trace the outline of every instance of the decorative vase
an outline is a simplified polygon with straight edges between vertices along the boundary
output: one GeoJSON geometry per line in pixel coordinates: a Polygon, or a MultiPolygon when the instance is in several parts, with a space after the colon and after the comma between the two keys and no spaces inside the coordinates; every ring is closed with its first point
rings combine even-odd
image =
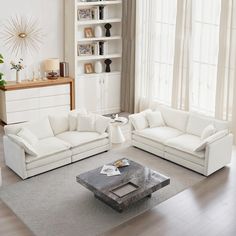
{"type": "Polygon", "coordinates": [[[21,71],[16,71],[16,83],[21,83],[21,71]]]}
{"type": "Polygon", "coordinates": [[[95,37],[98,37],[96,38],[101,37],[103,36],[103,28],[99,25],[98,24],[95,28],[94,33],[95,37]]]}
{"type": "Polygon", "coordinates": [[[95,64],[95,73],[102,73],[102,68],[103,70],[102,65],[101,61],[96,61],[95,64]]]}

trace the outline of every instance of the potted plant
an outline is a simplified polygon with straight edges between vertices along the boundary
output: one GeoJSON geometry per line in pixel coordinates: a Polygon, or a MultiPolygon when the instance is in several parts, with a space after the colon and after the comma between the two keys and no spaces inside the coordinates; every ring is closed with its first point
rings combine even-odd
{"type": "MultiPolygon", "coordinates": [[[[7,81],[3,80],[3,75],[4,75],[1,71],[0,73],[0,86],[2,86],[6,84],[6,82],[7,81]]],[[[3,64],[4,62],[4,60],[2,54],[0,54],[0,64],[3,64]]]]}
{"type": "Polygon", "coordinates": [[[19,83],[21,82],[21,78],[20,71],[24,69],[24,67],[22,63],[23,63],[23,59],[21,57],[19,61],[17,62],[19,63],[16,63],[12,61],[10,62],[12,63],[10,63],[12,67],[11,66],[11,70],[15,70],[16,72],[16,82],[19,83]]]}

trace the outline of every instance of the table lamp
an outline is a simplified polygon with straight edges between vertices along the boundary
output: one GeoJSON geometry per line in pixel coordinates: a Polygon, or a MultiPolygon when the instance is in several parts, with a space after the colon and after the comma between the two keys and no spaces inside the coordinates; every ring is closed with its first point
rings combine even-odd
{"type": "Polygon", "coordinates": [[[59,75],[58,73],[59,67],[59,59],[55,58],[53,58],[45,60],[45,70],[48,72],[47,77],[47,78],[52,80],[54,79],[58,79],[59,75]]]}

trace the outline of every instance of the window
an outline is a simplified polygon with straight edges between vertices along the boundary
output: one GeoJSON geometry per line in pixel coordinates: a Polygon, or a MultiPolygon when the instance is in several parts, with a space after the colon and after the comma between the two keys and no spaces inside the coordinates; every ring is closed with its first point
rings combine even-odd
{"type": "Polygon", "coordinates": [[[215,96],[216,92],[217,72],[218,57],[219,47],[219,28],[220,22],[221,0],[193,0],[192,11],[192,53],[191,66],[192,70],[190,78],[191,87],[190,88],[190,109],[198,111],[210,115],[214,115],[215,109],[215,96]]]}
{"type": "Polygon", "coordinates": [[[174,57],[175,35],[176,22],[177,4],[177,0],[152,0],[153,7],[152,5],[153,27],[152,41],[153,55],[153,82],[154,98],[160,102],[165,104],[170,105],[171,101],[172,88],[173,72],[174,57]]]}

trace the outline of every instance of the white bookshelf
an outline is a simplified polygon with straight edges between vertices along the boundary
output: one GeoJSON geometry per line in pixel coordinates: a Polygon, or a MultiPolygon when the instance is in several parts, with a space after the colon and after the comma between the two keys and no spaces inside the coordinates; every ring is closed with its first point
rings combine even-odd
{"type": "Polygon", "coordinates": [[[82,106],[93,112],[98,112],[103,114],[119,112],[120,110],[120,90],[121,72],[122,50],[122,0],[99,1],[87,2],[76,0],[65,0],[65,61],[69,62],[70,77],[71,76],[75,78],[75,104],[77,109],[82,106]],[[78,45],[90,45],[95,45],[99,48],[99,42],[104,42],[104,49],[102,55],[100,50],[94,50],[87,55],[79,55],[78,50],[78,45]],[[78,9],[98,9],[98,14],[93,14],[93,18],[82,20],[78,16],[78,9]],[[97,61],[101,61],[103,69],[102,73],[97,73],[85,74],[85,64],[91,64],[94,68],[97,61]],[[96,26],[101,26],[103,30],[103,34],[98,37],[93,36],[93,37],[86,38],[84,32],[86,28],[91,28],[94,33],[96,26]],[[105,72],[105,68],[104,59],[112,59],[111,72],[105,72]],[[104,25],[108,23],[112,25],[110,38],[105,36],[105,29],[104,25]],[[104,17],[100,20],[99,10],[104,7],[104,17]],[[90,99],[86,99],[88,94],[91,94],[90,99]],[[95,101],[90,102],[92,99],[95,101]],[[113,102],[107,100],[113,100],[113,102]]]}

